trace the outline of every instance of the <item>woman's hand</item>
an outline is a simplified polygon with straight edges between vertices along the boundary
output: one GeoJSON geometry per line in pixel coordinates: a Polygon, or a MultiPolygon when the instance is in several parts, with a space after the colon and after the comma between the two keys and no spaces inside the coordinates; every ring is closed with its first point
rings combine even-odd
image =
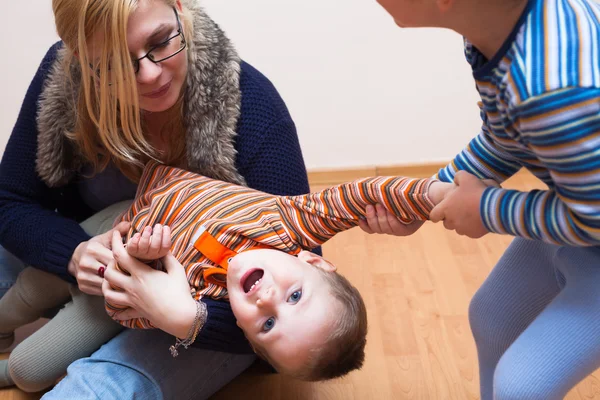
{"type": "Polygon", "coordinates": [[[188,334],[196,315],[196,304],[190,293],[190,288],[184,268],[170,253],[161,260],[166,272],[156,270],[129,255],[122,243],[121,235],[117,232],[112,233],[112,252],[115,260],[109,264],[105,274],[105,281],[102,287],[102,291],[107,301],[131,308],[120,313],[117,318],[125,321],[139,316],[149,320],[155,327],[180,338],[185,338],[188,334]],[[115,268],[115,261],[120,269],[129,272],[129,276],[115,268]],[[114,290],[111,286],[122,290],[114,290]]]}
{"type": "Polygon", "coordinates": [[[366,209],[366,220],[359,220],[359,227],[368,234],[378,233],[376,234],[388,234],[398,236],[408,236],[414,233],[423,225],[424,221],[416,221],[409,224],[403,224],[393,213],[389,212],[386,208],[379,204],[376,206],[369,205],[366,209]]]}
{"type": "Polygon", "coordinates": [[[80,290],[85,293],[98,296],[102,295],[103,272],[107,266],[113,259],[113,255],[111,249],[111,239],[114,231],[124,235],[128,230],[130,226],[130,222],[121,222],[113,229],[105,233],[93,237],[87,241],[80,243],[75,250],[68,266],[68,272],[76,278],[80,290]]]}

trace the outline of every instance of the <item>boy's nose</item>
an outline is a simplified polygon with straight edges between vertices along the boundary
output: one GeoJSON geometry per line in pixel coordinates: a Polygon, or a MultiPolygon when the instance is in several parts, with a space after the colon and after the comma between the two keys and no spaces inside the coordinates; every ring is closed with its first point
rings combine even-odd
{"type": "Polygon", "coordinates": [[[263,307],[272,305],[274,302],[274,291],[271,286],[263,291],[259,293],[258,292],[257,302],[257,306],[259,307],[263,307]]]}

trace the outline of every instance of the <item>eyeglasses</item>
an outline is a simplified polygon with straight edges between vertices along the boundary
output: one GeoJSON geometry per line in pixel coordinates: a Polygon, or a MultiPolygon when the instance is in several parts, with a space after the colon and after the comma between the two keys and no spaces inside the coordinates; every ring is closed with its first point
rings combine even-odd
{"type": "MultiPolygon", "coordinates": [[[[175,56],[185,49],[187,45],[178,14],[175,8],[173,6],[173,10],[175,14],[178,28],[177,33],[164,41],[150,48],[148,52],[143,56],[137,59],[132,59],[132,65],[135,73],[139,73],[140,61],[146,58],[155,64],[159,63],[175,56]],[[180,37],[180,41],[175,40],[180,37]]],[[[94,71],[99,78],[101,72],[91,64],[90,63],[90,68],[94,71]]],[[[110,63],[108,69],[110,73],[110,63]]]]}

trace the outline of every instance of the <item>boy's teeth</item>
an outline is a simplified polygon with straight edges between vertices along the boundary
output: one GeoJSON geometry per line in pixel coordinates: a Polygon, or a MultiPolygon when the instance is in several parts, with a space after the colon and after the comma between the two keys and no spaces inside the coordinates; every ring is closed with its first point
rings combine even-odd
{"type": "Polygon", "coordinates": [[[251,286],[249,291],[250,291],[259,283],[261,279],[258,280],[251,286]]]}

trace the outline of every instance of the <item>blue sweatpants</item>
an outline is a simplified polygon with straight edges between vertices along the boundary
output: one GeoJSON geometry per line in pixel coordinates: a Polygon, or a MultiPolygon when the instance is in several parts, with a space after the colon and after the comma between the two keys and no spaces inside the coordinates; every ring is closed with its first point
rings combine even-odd
{"type": "Polygon", "coordinates": [[[512,243],[472,300],[469,311],[469,317],[478,352],[482,400],[528,399],[562,399],[570,389],[600,366],[600,248],[593,247],[585,248],[559,246],[517,238],[512,243]]]}

